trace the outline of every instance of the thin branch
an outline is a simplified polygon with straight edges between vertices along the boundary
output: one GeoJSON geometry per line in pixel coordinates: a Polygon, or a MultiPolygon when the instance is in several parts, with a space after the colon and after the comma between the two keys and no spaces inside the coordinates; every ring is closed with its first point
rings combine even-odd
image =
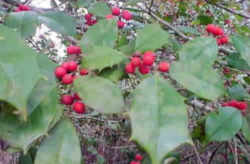
{"type": "Polygon", "coordinates": [[[200,164],[203,164],[202,159],[201,161],[200,155],[195,145],[196,144],[193,144],[193,148],[197,157],[200,164]]]}
{"type": "Polygon", "coordinates": [[[205,0],[208,4],[213,5],[226,11],[231,13],[235,15],[238,15],[245,18],[246,19],[250,19],[250,15],[246,15],[240,12],[238,12],[232,9],[228,8],[227,8],[224,6],[220,4],[215,3],[211,3],[209,0],[205,0]]]}
{"type": "Polygon", "coordinates": [[[212,161],[217,152],[222,145],[224,145],[224,143],[220,143],[222,144],[218,145],[211,155],[209,159],[209,160],[208,164],[212,164],[212,161]]]}

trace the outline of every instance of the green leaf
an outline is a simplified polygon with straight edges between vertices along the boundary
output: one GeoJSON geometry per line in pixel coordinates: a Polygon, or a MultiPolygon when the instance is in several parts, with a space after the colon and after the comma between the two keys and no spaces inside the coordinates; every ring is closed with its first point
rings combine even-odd
{"type": "Polygon", "coordinates": [[[233,68],[235,68],[241,70],[250,70],[250,65],[248,65],[246,61],[241,58],[240,54],[236,53],[232,53],[234,54],[231,54],[227,56],[226,55],[226,59],[227,61],[229,66],[233,68]]]}
{"type": "Polygon", "coordinates": [[[17,29],[20,33],[23,38],[26,38],[31,36],[35,34],[36,28],[39,24],[38,20],[38,16],[35,12],[29,11],[27,12],[13,12],[8,15],[5,20],[5,24],[9,27],[17,29]]]}
{"type": "Polygon", "coordinates": [[[35,161],[35,164],[83,164],[81,161],[81,153],[80,144],[76,131],[74,127],[70,121],[66,119],[63,119],[55,128],[49,136],[42,144],[37,153],[35,161]]]}
{"type": "Polygon", "coordinates": [[[214,100],[223,95],[225,91],[224,90],[223,82],[215,70],[213,70],[213,64],[216,59],[218,50],[215,39],[211,38],[196,38],[183,46],[179,53],[180,60],[172,65],[170,72],[171,76],[189,90],[193,92],[199,96],[203,98],[214,100]]]}
{"type": "Polygon", "coordinates": [[[138,34],[136,42],[136,46],[135,49],[139,51],[155,50],[155,49],[160,48],[164,45],[168,43],[169,35],[168,33],[161,28],[159,24],[146,24],[143,29],[138,30],[138,34]]]}
{"type": "Polygon", "coordinates": [[[57,11],[49,11],[39,16],[39,20],[42,24],[43,23],[53,30],[64,35],[69,35],[74,36],[76,33],[76,22],[74,18],[70,16],[65,14],[65,13],[57,11]]]}
{"type": "Polygon", "coordinates": [[[242,86],[243,85],[238,84],[233,86],[229,88],[228,89],[229,95],[234,99],[240,100],[244,100],[246,98],[250,98],[250,96],[247,92],[242,86]]]}
{"type": "Polygon", "coordinates": [[[113,48],[115,46],[115,42],[117,38],[118,31],[116,26],[116,22],[113,20],[109,20],[103,19],[105,20],[101,20],[94,26],[90,27],[83,37],[82,37],[80,44],[84,52],[86,53],[90,52],[94,45],[95,46],[105,46],[113,48]]]}
{"type": "Polygon", "coordinates": [[[55,87],[50,93],[42,102],[32,113],[29,117],[29,120],[26,122],[22,122],[17,119],[15,115],[13,115],[8,112],[1,112],[0,115],[0,137],[5,140],[13,147],[18,148],[24,151],[25,152],[27,152],[31,145],[37,140],[41,137],[46,135],[50,128],[50,125],[55,118],[59,116],[61,116],[63,111],[61,107],[58,103],[58,94],[55,87]]]}
{"type": "Polygon", "coordinates": [[[127,58],[127,57],[120,52],[108,47],[101,46],[99,47],[93,47],[92,52],[91,50],[86,57],[85,55],[83,59],[82,60],[82,65],[84,68],[91,69],[96,69],[100,71],[101,70],[107,67],[111,67],[114,65],[118,64],[127,58]]]}
{"type": "Polygon", "coordinates": [[[99,77],[94,77],[84,76],[86,77],[81,77],[76,79],[74,83],[74,90],[76,90],[83,99],[86,104],[92,108],[93,108],[99,112],[106,113],[117,113],[123,111],[124,103],[122,93],[120,89],[114,84],[110,81],[106,79],[99,77]]]}
{"type": "Polygon", "coordinates": [[[104,17],[109,14],[111,13],[111,11],[106,2],[98,2],[96,3],[92,6],[89,8],[88,12],[94,14],[95,16],[104,17]]]}
{"type": "Polygon", "coordinates": [[[250,67],[250,38],[245,36],[240,36],[234,35],[236,36],[232,36],[232,42],[235,47],[239,53],[240,53],[242,57],[248,64],[250,67]]]}
{"type": "Polygon", "coordinates": [[[199,22],[199,24],[204,25],[210,24],[213,23],[213,17],[205,15],[199,15],[197,18],[199,22]]]}
{"type": "Polygon", "coordinates": [[[0,79],[1,83],[0,88],[0,100],[6,101],[14,106],[19,112],[24,120],[28,119],[27,118],[27,101],[35,85],[41,77],[39,69],[36,59],[37,53],[30,48],[26,47],[24,41],[22,41],[17,32],[14,31],[4,26],[0,25],[0,79]]]}
{"type": "Polygon", "coordinates": [[[20,157],[20,164],[33,164],[31,155],[29,154],[27,154],[20,157]]]}
{"type": "Polygon", "coordinates": [[[249,115],[245,117],[243,117],[242,128],[241,127],[242,131],[242,132],[245,138],[249,141],[250,141],[250,120],[249,115]]]}
{"type": "Polygon", "coordinates": [[[184,98],[178,94],[175,90],[169,83],[169,82],[157,76],[153,76],[155,77],[150,77],[141,82],[141,83],[134,92],[134,96],[131,108],[130,116],[132,124],[132,139],[138,142],[149,154],[151,158],[153,164],[160,164],[165,156],[170,152],[180,145],[184,143],[192,143],[189,135],[188,128],[188,120],[186,108],[184,102],[184,98]]]}
{"type": "Polygon", "coordinates": [[[76,3],[78,7],[85,7],[85,8],[89,7],[90,4],[95,2],[95,0],[77,0],[77,2],[76,3]]]}
{"type": "Polygon", "coordinates": [[[234,108],[230,107],[224,107],[219,109],[219,113],[218,114],[214,112],[209,114],[209,115],[206,121],[206,133],[208,140],[213,141],[226,141],[234,137],[237,132],[239,131],[242,126],[242,115],[240,111],[234,108]]]}
{"type": "Polygon", "coordinates": [[[99,75],[100,76],[101,76],[114,82],[115,83],[116,83],[125,75],[124,68],[125,66],[122,64],[120,64],[120,65],[112,67],[113,68],[108,68],[103,70],[99,75]]]}
{"type": "Polygon", "coordinates": [[[49,60],[47,56],[45,55],[38,55],[36,56],[38,65],[40,69],[40,74],[41,72],[42,77],[34,87],[35,88],[33,88],[28,100],[28,105],[27,110],[28,108],[28,114],[31,114],[33,111],[41,102],[50,92],[52,89],[56,87],[56,80],[54,74],[54,70],[56,66],[56,64],[49,60]]]}

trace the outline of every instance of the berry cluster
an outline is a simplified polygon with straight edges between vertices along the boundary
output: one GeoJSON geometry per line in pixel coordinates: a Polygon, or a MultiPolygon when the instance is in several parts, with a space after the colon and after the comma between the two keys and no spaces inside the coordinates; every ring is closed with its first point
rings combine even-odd
{"type": "Polygon", "coordinates": [[[121,29],[127,24],[124,22],[131,20],[133,16],[132,15],[129,11],[125,10],[120,11],[122,10],[121,9],[117,7],[113,7],[112,10],[112,15],[107,15],[106,18],[108,19],[112,19],[114,15],[115,16],[118,16],[119,18],[119,20],[117,22],[117,26],[120,30],[121,29]]]}
{"type": "MultiPolygon", "coordinates": [[[[76,79],[77,72],[79,67],[77,63],[74,61],[67,61],[62,64],[55,69],[54,73],[57,79],[64,85],[69,85],[73,83],[74,79],[76,79]]],[[[63,94],[61,97],[61,103],[65,105],[72,105],[72,109],[77,113],[81,114],[85,113],[85,105],[81,100],[81,99],[77,93],[72,94],[74,95],[68,94],[63,94]]],[[[80,47],[78,46],[71,45],[67,47],[67,53],[70,55],[80,55],[82,52],[80,47]]],[[[88,74],[88,70],[83,68],[79,70],[79,74],[82,76],[84,76],[88,74]]]]}
{"type": "Polygon", "coordinates": [[[97,22],[96,16],[95,18],[93,15],[94,14],[89,13],[85,15],[86,24],[90,26],[92,26],[96,24],[97,22]]]}
{"type": "Polygon", "coordinates": [[[246,110],[248,106],[246,102],[242,101],[231,100],[231,101],[226,102],[221,105],[224,107],[233,107],[243,112],[246,111],[246,110]]]}
{"type": "Polygon", "coordinates": [[[140,154],[136,154],[136,155],[133,161],[130,162],[130,164],[141,164],[141,162],[139,162],[143,160],[143,158],[140,154]]]}
{"type": "Polygon", "coordinates": [[[228,43],[229,41],[229,39],[227,35],[225,35],[223,29],[213,24],[210,24],[206,26],[206,31],[209,33],[213,34],[214,37],[215,35],[217,42],[218,45],[223,45],[228,43]]]}
{"type": "Polygon", "coordinates": [[[20,4],[15,10],[15,12],[19,12],[32,10],[31,9],[29,6],[20,4]]]}
{"type": "MultiPolygon", "coordinates": [[[[154,52],[150,51],[146,51],[145,53],[144,51],[143,57],[141,54],[140,54],[136,56],[132,57],[130,63],[127,63],[125,67],[125,69],[126,73],[130,74],[134,74],[136,70],[137,66],[139,71],[142,75],[148,74],[150,71],[155,61],[155,57],[156,59],[154,52]],[[141,57],[141,55],[142,56],[142,60],[141,57]]],[[[168,72],[170,68],[170,64],[168,62],[162,61],[164,62],[160,62],[158,66],[158,70],[161,72],[168,72]]]]}

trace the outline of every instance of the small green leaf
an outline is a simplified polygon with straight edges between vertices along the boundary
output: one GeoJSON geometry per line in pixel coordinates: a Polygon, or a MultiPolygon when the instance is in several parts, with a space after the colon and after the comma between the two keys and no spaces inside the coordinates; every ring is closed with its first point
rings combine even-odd
{"type": "Polygon", "coordinates": [[[65,14],[65,13],[57,11],[49,11],[39,16],[39,20],[42,24],[43,23],[53,30],[64,35],[69,35],[74,36],[76,33],[76,22],[74,18],[65,14]]]}
{"type": "Polygon", "coordinates": [[[42,144],[37,153],[35,161],[35,164],[83,164],[81,161],[81,154],[80,143],[75,129],[71,122],[69,120],[63,119],[63,120],[59,122],[59,123],[51,133],[45,140],[42,144]]]}
{"type": "Polygon", "coordinates": [[[99,75],[100,76],[110,80],[115,83],[116,83],[125,75],[124,68],[125,66],[122,64],[120,64],[120,65],[112,67],[113,68],[108,68],[103,70],[99,75]]]}
{"type": "Polygon", "coordinates": [[[146,24],[143,29],[138,30],[138,35],[137,37],[135,49],[139,51],[155,50],[155,49],[160,48],[164,45],[168,43],[169,35],[168,33],[161,28],[159,24],[146,24]]]}
{"type": "Polygon", "coordinates": [[[39,24],[38,20],[38,16],[35,12],[29,11],[27,12],[13,12],[9,14],[6,18],[5,23],[8,27],[14,28],[18,30],[23,38],[26,38],[31,36],[35,33],[36,29],[36,28],[39,24]]]}
{"type": "Polygon", "coordinates": [[[245,138],[249,141],[250,141],[250,120],[249,115],[244,118],[243,116],[242,129],[241,127],[242,131],[242,132],[245,138]]]}
{"type": "Polygon", "coordinates": [[[60,105],[58,105],[58,94],[55,87],[50,93],[50,94],[45,97],[42,102],[32,113],[29,117],[29,120],[26,122],[22,122],[17,119],[15,115],[13,115],[6,111],[0,113],[0,137],[5,140],[13,147],[18,148],[24,151],[25,152],[27,152],[31,145],[41,137],[47,134],[50,128],[50,126],[53,121],[56,117],[61,117],[62,113],[62,109],[60,105]]]}
{"type": "Polygon", "coordinates": [[[213,23],[213,17],[205,15],[200,15],[196,18],[199,20],[199,24],[204,25],[210,24],[213,23]]]}
{"type": "Polygon", "coordinates": [[[82,60],[82,66],[85,68],[94,70],[96,69],[100,71],[101,70],[107,67],[111,67],[120,63],[127,58],[127,57],[120,52],[108,47],[103,46],[97,47],[96,46],[87,54],[89,55],[85,56],[84,57],[82,60]]]}
{"type": "Polygon", "coordinates": [[[221,96],[225,93],[223,82],[220,77],[214,69],[213,71],[213,65],[216,59],[218,50],[215,39],[211,38],[197,38],[185,44],[179,52],[179,56],[180,60],[172,65],[170,73],[172,77],[180,83],[189,90],[193,92],[199,96],[203,98],[214,100],[221,96]]]}
{"type": "Polygon", "coordinates": [[[234,137],[237,132],[239,131],[242,126],[242,115],[240,111],[234,108],[230,107],[224,107],[219,109],[219,113],[218,114],[214,112],[209,114],[209,115],[206,121],[206,133],[208,140],[213,141],[226,141],[234,137]]]}
{"type": "Polygon", "coordinates": [[[240,54],[236,53],[232,53],[234,54],[231,54],[227,56],[226,55],[226,59],[227,61],[229,66],[233,68],[235,68],[241,70],[250,70],[250,65],[248,65],[248,63],[244,60],[241,58],[240,54]]]}
{"type": "Polygon", "coordinates": [[[107,46],[112,48],[116,45],[115,44],[117,38],[118,30],[116,26],[116,22],[113,20],[109,20],[103,19],[105,20],[100,20],[96,25],[89,28],[82,38],[81,42],[80,43],[83,50],[86,53],[90,52],[92,47],[95,46],[107,46]]]}
{"type": "Polygon", "coordinates": [[[234,99],[240,100],[244,100],[246,98],[250,98],[250,96],[247,92],[242,86],[243,85],[238,84],[233,86],[229,88],[228,89],[229,95],[234,99]]]}
{"type": "Polygon", "coordinates": [[[120,89],[114,84],[110,81],[106,79],[99,77],[94,77],[84,76],[86,77],[81,77],[76,79],[74,83],[74,90],[76,90],[87,105],[93,108],[99,112],[106,113],[117,113],[123,111],[124,103],[122,93],[120,89]]]}
{"type": "Polygon", "coordinates": [[[235,47],[239,53],[240,53],[242,57],[248,64],[250,67],[250,38],[246,36],[242,36],[236,35],[231,37],[232,41],[232,42],[235,47]]]}
{"type": "Polygon", "coordinates": [[[180,145],[184,143],[192,143],[188,130],[188,120],[186,108],[184,102],[184,98],[177,93],[173,87],[169,83],[169,82],[157,76],[146,78],[139,86],[138,86],[133,95],[133,100],[131,108],[130,116],[132,124],[132,135],[131,139],[134,140],[144,148],[149,154],[151,158],[152,164],[160,164],[165,156],[170,152],[180,145]]]}
{"type": "Polygon", "coordinates": [[[111,11],[106,2],[98,2],[96,3],[92,6],[89,8],[88,12],[94,14],[95,16],[104,17],[109,14],[111,13],[111,11]]]}

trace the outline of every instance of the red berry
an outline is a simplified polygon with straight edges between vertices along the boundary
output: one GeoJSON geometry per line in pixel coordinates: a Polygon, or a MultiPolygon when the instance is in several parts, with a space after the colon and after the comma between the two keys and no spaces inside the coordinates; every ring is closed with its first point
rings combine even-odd
{"type": "Polygon", "coordinates": [[[144,75],[149,73],[150,71],[150,67],[143,65],[142,64],[139,68],[139,72],[144,75]]]}
{"type": "Polygon", "coordinates": [[[78,55],[81,54],[81,48],[79,46],[69,45],[71,46],[67,47],[67,53],[71,55],[74,54],[78,55]]]}
{"type": "Polygon", "coordinates": [[[216,39],[217,45],[221,46],[219,45],[222,45],[221,39],[219,38],[216,39]]]}
{"type": "Polygon", "coordinates": [[[245,111],[246,110],[248,106],[246,102],[240,101],[232,100],[228,102],[222,104],[223,107],[227,106],[237,108],[238,110],[245,111]]]}
{"type": "Polygon", "coordinates": [[[140,58],[138,57],[134,57],[131,59],[131,63],[133,67],[139,67],[140,66],[142,62],[140,58]]]}
{"type": "Polygon", "coordinates": [[[81,100],[80,95],[79,97],[78,93],[74,93],[73,95],[73,99],[76,100],[81,100]]]}
{"type": "Polygon", "coordinates": [[[116,16],[119,16],[120,14],[120,8],[116,7],[113,7],[112,10],[112,14],[116,16]]]}
{"type": "Polygon", "coordinates": [[[122,21],[118,20],[117,23],[118,28],[121,29],[125,26],[125,23],[122,21]]]}
{"type": "Polygon", "coordinates": [[[133,64],[129,63],[127,65],[126,63],[125,69],[126,73],[131,74],[135,73],[135,68],[131,65],[133,64]]]}
{"type": "Polygon", "coordinates": [[[161,72],[168,72],[170,68],[170,64],[167,62],[160,62],[158,66],[158,70],[161,72]]]}
{"type": "Polygon", "coordinates": [[[67,72],[68,70],[69,62],[65,62],[60,66],[63,67],[67,72]]]}
{"type": "Polygon", "coordinates": [[[142,164],[140,162],[136,161],[131,161],[130,164],[142,164]]]}
{"type": "Polygon", "coordinates": [[[77,66],[78,66],[76,62],[72,61],[71,61],[69,62],[68,63],[68,69],[66,69],[70,72],[76,71],[77,70],[77,66]]]}
{"type": "Polygon", "coordinates": [[[143,159],[142,155],[138,154],[136,154],[135,159],[135,160],[139,161],[143,160],[143,159]]]}
{"type": "Polygon", "coordinates": [[[77,113],[81,114],[85,113],[85,104],[80,101],[78,101],[74,103],[73,106],[73,110],[77,113]]]}
{"type": "Polygon", "coordinates": [[[80,75],[83,76],[88,75],[88,70],[83,68],[83,69],[80,70],[80,75]]]}
{"type": "Polygon", "coordinates": [[[155,60],[155,58],[153,54],[148,52],[146,53],[144,53],[143,58],[143,64],[149,66],[153,65],[153,64],[155,60]]]}
{"type": "Polygon", "coordinates": [[[16,12],[20,12],[23,11],[18,8],[17,8],[13,11],[16,12]]]}
{"type": "Polygon", "coordinates": [[[221,28],[216,26],[212,32],[215,36],[220,36],[224,34],[224,32],[221,28]]]}
{"type": "Polygon", "coordinates": [[[93,14],[89,13],[85,15],[85,19],[88,21],[92,19],[93,14]]]}
{"type": "Polygon", "coordinates": [[[66,95],[62,95],[61,98],[61,103],[65,105],[72,105],[73,103],[73,97],[70,95],[64,94],[66,95]]]}
{"type": "Polygon", "coordinates": [[[229,40],[228,36],[222,36],[220,39],[222,44],[227,44],[229,40]]]}
{"type": "Polygon", "coordinates": [[[230,73],[230,69],[228,67],[224,67],[223,70],[224,75],[225,74],[229,74],[230,73]]]}
{"type": "Polygon", "coordinates": [[[132,15],[129,11],[125,10],[122,12],[122,17],[126,20],[131,20],[132,19],[132,15]]]}
{"type": "Polygon", "coordinates": [[[70,74],[65,74],[62,78],[62,83],[66,85],[74,83],[73,82],[73,76],[70,74]]]}
{"type": "Polygon", "coordinates": [[[18,9],[19,7],[19,10],[23,11],[27,11],[31,10],[29,6],[25,5],[19,5],[18,9]]]}
{"type": "Polygon", "coordinates": [[[225,24],[230,25],[231,24],[231,20],[227,19],[224,21],[225,24]]]}
{"type": "Polygon", "coordinates": [[[114,18],[112,14],[108,14],[107,16],[106,14],[106,18],[107,20],[112,19],[114,18]]]}
{"type": "Polygon", "coordinates": [[[54,72],[55,76],[59,79],[63,77],[67,72],[65,68],[61,67],[57,67],[54,72]]]}
{"type": "Polygon", "coordinates": [[[216,27],[216,26],[212,24],[208,24],[206,27],[206,31],[209,33],[212,33],[216,27]]]}

